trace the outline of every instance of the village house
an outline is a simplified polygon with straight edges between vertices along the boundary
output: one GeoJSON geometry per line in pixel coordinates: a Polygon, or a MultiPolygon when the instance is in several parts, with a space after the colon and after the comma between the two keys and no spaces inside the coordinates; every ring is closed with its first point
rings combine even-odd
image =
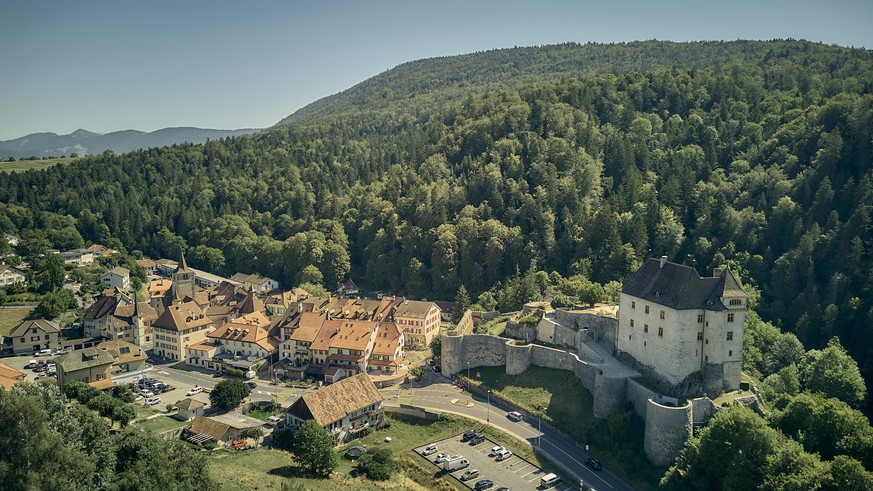
{"type": "Polygon", "coordinates": [[[359,374],[342,380],[318,390],[304,394],[285,411],[286,426],[297,430],[303,422],[313,419],[333,436],[335,443],[346,442],[356,437],[367,428],[379,428],[384,421],[383,398],[367,374],[359,374]]]}
{"type": "Polygon", "coordinates": [[[112,340],[119,339],[133,343],[145,350],[151,350],[154,346],[154,336],[152,324],[158,317],[157,312],[149,303],[143,302],[134,303],[131,297],[120,291],[114,290],[111,294],[102,296],[86,310],[83,320],[83,332],[86,337],[101,337],[112,340]]]}
{"type": "Polygon", "coordinates": [[[95,258],[98,257],[108,256],[119,252],[115,250],[103,245],[95,243],[96,244],[89,245],[87,249],[92,252],[95,258]]]}
{"type": "Polygon", "coordinates": [[[20,371],[5,364],[0,363],[0,387],[3,387],[7,391],[11,391],[14,385],[25,382],[26,373],[20,371]]]}
{"type": "Polygon", "coordinates": [[[19,283],[26,286],[26,275],[24,271],[9,265],[0,265],[0,286],[7,286],[19,283]]]}
{"type": "Polygon", "coordinates": [[[173,417],[182,421],[187,421],[198,416],[203,416],[206,403],[189,397],[179,401],[175,405],[178,411],[173,417]]]}
{"type": "Polygon", "coordinates": [[[157,270],[158,270],[156,262],[154,260],[147,258],[136,260],[136,264],[143,268],[147,275],[151,275],[156,274],[157,270]]]}
{"type": "Polygon", "coordinates": [[[238,413],[229,413],[210,417],[200,415],[196,415],[187,429],[187,441],[200,445],[211,442],[227,443],[241,438],[247,430],[266,427],[263,421],[238,413]]]}
{"type": "Polygon", "coordinates": [[[81,381],[99,389],[105,389],[113,386],[112,373],[114,358],[109,352],[95,347],[91,347],[66,353],[54,359],[57,366],[57,378],[59,386],[63,389],[64,385],[71,381],[81,381]]]}
{"type": "Polygon", "coordinates": [[[405,341],[407,349],[420,350],[426,350],[434,336],[439,334],[441,317],[439,309],[435,303],[431,302],[411,300],[403,300],[393,313],[394,320],[403,331],[405,335],[405,341]]]}
{"type": "Polygon", "coordinates": [[[245,290],[252,289],[258,293],[265,293],[270,292],[279,288],[279,285],[277,281],[267,277],[264,277],[255,273],[253,274],[237,273],[230,278],[233,281],[239,282],[245,290]]]}
{"type": "Polygon", "coordinates": [[[59,254],[65,265],[72,265],[78,267],[93,263],[95,259],[94,253],[88,249],[82,248],[62,252],[59,254]]]}
{"type": "Polygon", "coordinates": [[[225,365],[247,371],[276,351],[279,345],[279,340],[271,336],[265,328],[269,323],[265,317],[257,311],[224,324],[207,335],[208,340],[186,347],[186,363],[197,366],[201,366],[212,369],[217,369],[225,365]]]}
{"type": "Polygon", "coordinates": [[[153,322],[152,326],[154,333],[154,344],[153,353],[163,358],[176,361],[184,361],[186,356],[186,347],[200,343],[207,339],[207,335],[215,328],[211,319],[207,317],[198,304],[193,301],[187,301],[171,305],[153,322]]]}
{"type": "Polygon", "coordinates": [[[404,346],[404,332],[393,322],[383,322],[376,325],[376,334],[371,355],[368,361],[368,371],[374,371],[383,374],[396,374],[405,357],[404,346]]]}
{"type": "Polygon", "coordinates": [[[97,345],[97,348],[109,352],[113,358],[113,362],[111,368],[111,375],[114,383],[123,382],[136,379],[145,373],[147,366],[146,362],[147,358],[143,349],[136,345],[120,339],[104,341],[97,345]]]}
{"type": "Polygon", "coordinates": [[[118,288],[125,291],[129,289],[130,285],[130,271],[125,268],[118,266],[106,272],[101,278],[101,281],[104,288],[118,288]]]}
{"type": "Polygon", "coordinates": [[[8,336],[10,338],[13,353],[18,354],[23,354],[34,353],[44,349],[58,349],[60,330],[59,324],[54,321],[42,319],[24,321],[13,329],[8,336]]]}

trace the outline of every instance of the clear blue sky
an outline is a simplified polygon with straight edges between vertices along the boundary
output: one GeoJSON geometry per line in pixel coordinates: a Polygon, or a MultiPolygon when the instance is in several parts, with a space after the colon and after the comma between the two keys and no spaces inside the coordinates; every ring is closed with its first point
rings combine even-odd
{"type": "Polygon", "coordinates": [[[308,103],[337,92],[406,61],[506,47],[574,42],[615,42],[650,39],[685,40],[797,38],[855,47],[873,48],[873,0],[757,0],[603,0],[599,1],[429,0],[327,1],[59,0],[0,0],[0,141],[44,130],[64,134],[82,128],[100,133],[124,129],[153,130],[177,125],[227,129],[270,126],[308,103]]]}

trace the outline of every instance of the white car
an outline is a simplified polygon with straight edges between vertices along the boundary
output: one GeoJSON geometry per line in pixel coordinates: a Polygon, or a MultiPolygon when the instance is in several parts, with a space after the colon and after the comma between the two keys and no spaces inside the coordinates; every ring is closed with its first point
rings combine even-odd
{"type": "Polygon", "coordinates": [[[497,454],[496,459],[498,461],[502,461],[508,459],[513,455],[511,451],[503,449],[505,450],[503,450],[497,454]]]}
{"type": "Polygon", "coordinates": [[[436,445],[432,444],[427,447],[423,450],[422,455],[426,455],[424,456],[430,455],[434,453],[439,449],[436,445]]]}
{"type": "Polygon", "coordinates": [[[523,415],[519,412],[518,411],[514,411],[507,414],[507,418],[513,421],[517,422],[522,420],[523,419],[523,415]]]}
{"type": "Polygon", "coordinates": [[[497,455],[505,449],[503,447],[498,445],[491,448],[491,449],[488,455],[492,457],[497,455]]]}
{"type": "Polygon", "coordinates": [[[155,394],[149,390],[143,390],[141,393],[142,396],[149,398],[153,397],[155,394]]]}
{"type": "Polygon", "coordinates": [[[202,393],[203,389],[199,386],[195,386],[186,393],[187,396],[191,396],[202,393]]]}
{"type": "Polygon", "coordinates": [[[148,398],[145,402],[145,405],[150,406],[152,406],[161,403],[161,398],[156,396],[148,398]]]}
{"type": "Polygon", "coordinates": [[[441,453],[437,455],[435,459],[434,458],[434,463],[439,464],[449,459],[449,454],[441,453]]]}

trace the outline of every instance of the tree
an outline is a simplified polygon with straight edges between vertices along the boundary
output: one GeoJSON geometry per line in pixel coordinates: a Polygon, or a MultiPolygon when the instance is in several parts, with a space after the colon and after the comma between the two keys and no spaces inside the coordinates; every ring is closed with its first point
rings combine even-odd
{"type": "Polygon", "coordinates": [[[218,383],[210,393],[209,396],[212,406],[228,411],[238,406],[249,394],[251,390],[249,386],[241,380],[237,379],[226,379],[218,383]]]}
{"type": "Polygon", "coordinates": [[[413,376],[415,379],[419,379],[423,376],[424,372],[424,368],[421,366],[417,366],[410,369],[409,374],[413,376]]]}
{"type": "Polygon", "coordinates": [[[441,359],[441,354],[442,340],[440,335],[435,335],[432,339],[429,346],[432,356],[435,361],[441,359]]]}
{"type": "Polygon", "coordinates": [[[43,295],[36,309],[37,314],[47,319],[53,319],[58,317],[65,311],[76,306],[74,294],[69,290],[63,289],[57,292],[51,292],[43,295]]]}
{"type": "Polygon", "coordinates": [[[309,283],[317,285],[323,285],[323,276],[320,270],[316,266],[312,265],[308,265],[301,271],[300,282],[303,283],[309,283]]]}
{"type": "Polygon", "coordinates": [[[866,398],[866,388],[857,363],[845,350],[841,345],[838,338],[834,337],[828,343],[824,350],[810,350],[807,354],[801,369],[801,380],[805,389],[815,392],[820,392],[830,397],[835,397],[855,408],[859,407],[866,398]]]}
{"type": "Polygon", "coordinates": [[[299,428],[294,440],[294,459],[312,474],[319,476],[328,476],[335,468],[337,464],[336,457],[333,451],[334,441],[332,436],[314,420],[306,420],[299,428]]]}
{"type": "Polygon", "coordinates": [[[452,314],[452,322],[455,323],[459,322],[466,310],[470,308],[471,302],[467,291],[463,283],[458,290],[455,301],[456,305],[452,314]]]}
{"type": "Polygon", "coordinates": [[[375,448],[363,454],[358,461],[357,466],[357,470],[373,480],[384,481],[390,479],[392,475],[398,471],[398,466],[393,457],[391,450],[387,448],[375,448]]]}
{"type": "Polygon", "coordinates": [[[49,254],[44,258],[37,262],[39,271],[39,287],[41,292],[55,292],[63,286],[65,279],[65,271],[63,262],[59,256],[55,254],[49,254]]]}
{"type": "Polygon", "coordinates": [[[593,306],[598,302],[604,301],[605,296],[605,292],[603,288],[600,284],[592,282],[587,282],[581,286],[577,294],[580,302],[590,304],[588,305],[593,306]]]}

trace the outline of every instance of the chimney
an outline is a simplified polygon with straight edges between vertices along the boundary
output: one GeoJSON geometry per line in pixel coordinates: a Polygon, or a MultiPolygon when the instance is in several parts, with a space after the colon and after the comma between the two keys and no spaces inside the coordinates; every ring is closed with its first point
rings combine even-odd
{"type": "Polygon", "coordinates": [[[660,268],[662,269],[667,261],[667,257],[666,255],[662,255],[660,259],[660,268]]]}

